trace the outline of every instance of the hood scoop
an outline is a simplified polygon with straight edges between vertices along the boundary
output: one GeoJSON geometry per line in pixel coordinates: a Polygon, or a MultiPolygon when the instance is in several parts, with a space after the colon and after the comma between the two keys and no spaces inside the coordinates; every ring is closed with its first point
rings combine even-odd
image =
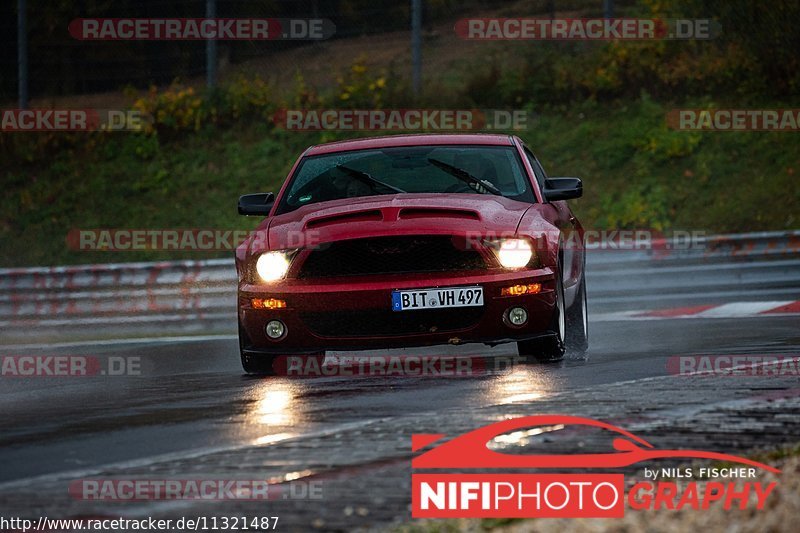
{"type": "Polygon", "coordinates": [[[382,209],[374,209],[318,216],[307,221],[305,225],[306,230],[345,223],[378,222],[385,220],[395,220],[394,212],[398,220],[429,219],[452,219],[481,221],[480,214],[476,211],[468,209],[456,208],[426,207],[405,207],[398,210],[391,209],[394,213],[388,212],[386,218],[382,209]]]}
{"type": "Polygon", "coordinates": [[[399,212],[398,218],[402,220],[426,218],[443,218],[456,219],[481,220],[479,213],[473,210],[453,208],[421,207],[410,207],[408,208],[402,208],[399,212]]]}
{"type": "Polygon", "coordinates": [[[309,229],[323,227],[343,223],[362,222],[379,221],[383,220],[382,211],[377,210],[369,210],[336,214],[314,218],[308,221],[305,227],[309,229]]]}

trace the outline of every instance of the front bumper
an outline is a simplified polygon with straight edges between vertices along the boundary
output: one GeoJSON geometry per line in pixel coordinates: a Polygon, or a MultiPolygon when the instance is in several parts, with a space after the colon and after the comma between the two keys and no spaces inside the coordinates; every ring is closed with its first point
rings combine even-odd
{"type": "Polygon", "coordinates": [[[306,280],[291,279],[264,285],[240,283],[238,296],[239,318],[243,353],[281,354],[312,353],[328,350],[376,349],[470,343],[498,343],[532,339],[549,333],[556,300],[554,274],[549,267],[534,270],[423,274],[371,277],[306,280]],[[393,290],[418,289],[477,285],[483,286],[484,303],[483,307],[393,312],[391,308],[393,290]],[[542,291],[536,295],[501,296],[501,289],[512,285],[542,283],[542,291]],[[515,327],[506,322],[504,316],[509,307],[524,307],[528,313],[528,320],[522,327],[515,327]],[[251,298],[274,298],[286,301],[286,308],[272,310],[254,309],[251,305],[251,298]],[[286,334],[279,340],[270,339],[263,330],[270,320],[281,320],[286,326],[286,334]]]}

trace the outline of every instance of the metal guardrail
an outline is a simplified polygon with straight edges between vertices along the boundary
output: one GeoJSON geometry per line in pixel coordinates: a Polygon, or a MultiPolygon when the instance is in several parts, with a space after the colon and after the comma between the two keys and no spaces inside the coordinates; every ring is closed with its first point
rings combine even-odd
{"type": "Polygon", "coordinates": [[[673,246],[659,246],[654,249],[624,251],[596,250],[587,254],[587,283],[590,305],[595,308],[617,307],[638,302],[639,306],[672,300],[708,302],[729,298],[754,299],[780,297],[800,297],[800,231],[784,231],[712,236],[699,239],[689,247],[673,246]]]}
{"type": "MultiPolygon", "coordinates": [[[[223,322],[228,329],[236,317],[236,274],[232,259],[213,260],[0,269],[0,329],[21,332],[28,328],[75,326],[80,327],[137,325],[159,330],[159,324],[165,329],[211,322],[223,322]]],[[[701,297],[721,297],[734,293],[744,295],[800,294],[800,231],[713,236],[701,239],[688,249],[661,247],[649,250],[590,250],[587,261],[587,279],[591,305],[614,305],[626,302],[701,297]]]]}
{"type": "Polygon", "coordinates": [[[611,248],[590,250],[594,266],[600,268],[607,264],[625,263],[630,264],[641,262],[654,266],[662,265],[666,266],[675,261],[686,263],[708,263],[716,261],[726,262],[737,259],[758,258],[783,258],[800,256],[800,230],[776,232],[761,232],[697,237],[692,242],[663,240],[651,243],[646,249],[636,250],[620,250],[611,248]]]}
{"type": "Polygon", "coordinates": [[[70,325],[175,322],[185,319],[215,320],[224,318],[235,319],[236,285],[236,273],[232,260],[219,260],[116,264],[58,267],[42,267],[0,270],[0,327],[17,329],[26,327],[70,325]]]}

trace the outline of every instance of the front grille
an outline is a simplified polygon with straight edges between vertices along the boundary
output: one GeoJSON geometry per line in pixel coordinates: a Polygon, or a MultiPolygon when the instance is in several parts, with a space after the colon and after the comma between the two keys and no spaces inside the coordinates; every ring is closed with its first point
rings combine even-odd
{"type": "Polygon", "coordinates": [[[477,250],[457,249],[451,236],[405,236],[358,239],[335,242],[320,249],[312,251],[303,264],[299,273],[299,278],[315,278],[363,275],[479,270],[487,268],[485,260],[477,250]]]}
{"type": "Polygon", "coordinates": [[[395,312],[390,310],[365,310],[326,312],[301,312],[300,317],[308,328],[316,335],[327,337],[353,337],[386,336],[418,334],[455,331],[470,328],[479,322],[484,310],[480,307],[395,312]]]}

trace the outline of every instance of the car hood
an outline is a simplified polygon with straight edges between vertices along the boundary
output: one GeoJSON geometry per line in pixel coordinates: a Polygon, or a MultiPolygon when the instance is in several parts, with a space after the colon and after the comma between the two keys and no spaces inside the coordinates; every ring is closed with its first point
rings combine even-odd
{"type": "Polygon", "coordinates": [[[344,199],[305,206],[289,213],[273,217],[268,220],[268,245],[271,250],[312,246],[338,240],[393,235],[428,234],[443,234],[509,236],[514,234],[523,216],[532,204],[492,195],[452,194],[408,194],[344,199]]]}

